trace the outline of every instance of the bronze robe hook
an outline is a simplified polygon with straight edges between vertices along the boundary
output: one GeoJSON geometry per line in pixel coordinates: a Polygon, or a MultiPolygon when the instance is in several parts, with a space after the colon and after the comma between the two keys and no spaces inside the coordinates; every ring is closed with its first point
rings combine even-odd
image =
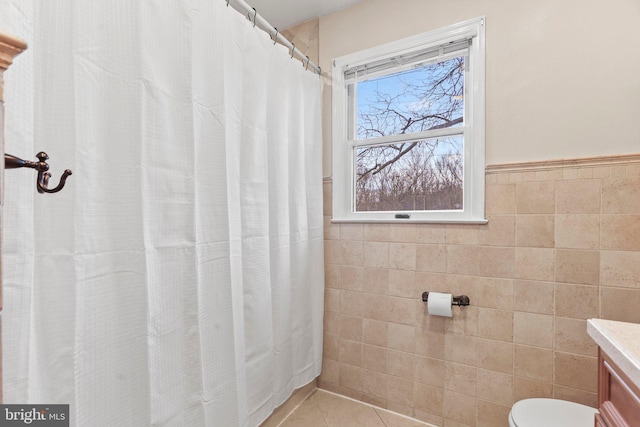
{"type": "Polygon", "coordinates": [[[55,188],[48,188],[48,184],[51,174],[48,172],[49,168],[49,164],[45,162],[50,158],[45,152],[39,152],[36,156],[39,161],[35,162],[24,160],[9,154],[5,154],[5,168],[8,169],[20,168],[25,167],[34,169],[38,171],[36,182],[36,186],[39,193],[55,193],[60,191],[64,186],[68,176],[72,175],[72,171],[68,169],[64,171],[59,183],[55,188]]]}

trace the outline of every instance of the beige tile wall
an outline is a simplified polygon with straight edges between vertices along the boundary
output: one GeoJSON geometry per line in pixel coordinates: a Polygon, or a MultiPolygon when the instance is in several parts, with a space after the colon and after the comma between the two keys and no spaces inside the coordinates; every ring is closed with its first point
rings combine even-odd
{"type": "Polygon", "coordinates": [[[597,349],[586,333],[586,319],[596,317],[640,323],[640,208],[640,156],[622,157],[490,167],[486,175],[486,203],[487,225],[388,224],[331,224],[331,181],[325,181],[325,250],[326,274],[324,363],[318,386],[430,422],[440,427],[507,427],[507,415],[513,402],[528,397],[556,397],[595,406],[597,349]],[[422,291],[438,291],[469,295],[472,306],[454,309],[453,319],[429,316],[420,298],[422,291]]]}

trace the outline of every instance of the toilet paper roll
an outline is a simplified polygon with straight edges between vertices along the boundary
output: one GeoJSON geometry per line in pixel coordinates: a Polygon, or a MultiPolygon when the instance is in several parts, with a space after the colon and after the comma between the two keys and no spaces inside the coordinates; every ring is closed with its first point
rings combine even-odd
{"type": "Polygon", "coordinates": [[[429,292],[428,296],[427,307],[429,314],[439,316],[452,317],[452,294],[445,293],[429,292]]]}

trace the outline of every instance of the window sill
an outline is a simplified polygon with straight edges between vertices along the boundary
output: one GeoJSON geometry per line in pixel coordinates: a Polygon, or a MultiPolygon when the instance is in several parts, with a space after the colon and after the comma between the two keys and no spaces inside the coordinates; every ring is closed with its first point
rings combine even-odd
{"type": "Polygon", "coordinates": [[[488,220],[483,218],[473,219],[362,219],[358,218],[354,219],[335,219],[331,218],[331,223],[339,224],[342,223],[366,223],[370,224],[374,223],[387,224],[471,224],[480,225],[487,224],[488,220]]]}

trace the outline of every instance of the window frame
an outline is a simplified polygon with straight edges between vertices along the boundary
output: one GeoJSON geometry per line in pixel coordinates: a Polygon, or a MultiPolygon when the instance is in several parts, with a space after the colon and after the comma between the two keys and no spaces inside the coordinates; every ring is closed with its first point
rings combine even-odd
{"type": "MultiPolygon", "coordinates": [[[[332,83],[332,222],[447,223],[486,223],[484,208],[485,166],[485,18],[480,17],[442,28],[333,59],[332,83]],[[465,70],[464,153],[463,210],[405,211],[355,211],[355,148],[361,144],[348,144],[348,115],[353,113],[350,105],[345,70],[402,55],[406,55],[437,48],[451,42],[458,42],[465,39],[472,40],[468,49],[468,65],[465,70]]],[[[445,134],[456,128],[449,128],[445,134]]]]}

